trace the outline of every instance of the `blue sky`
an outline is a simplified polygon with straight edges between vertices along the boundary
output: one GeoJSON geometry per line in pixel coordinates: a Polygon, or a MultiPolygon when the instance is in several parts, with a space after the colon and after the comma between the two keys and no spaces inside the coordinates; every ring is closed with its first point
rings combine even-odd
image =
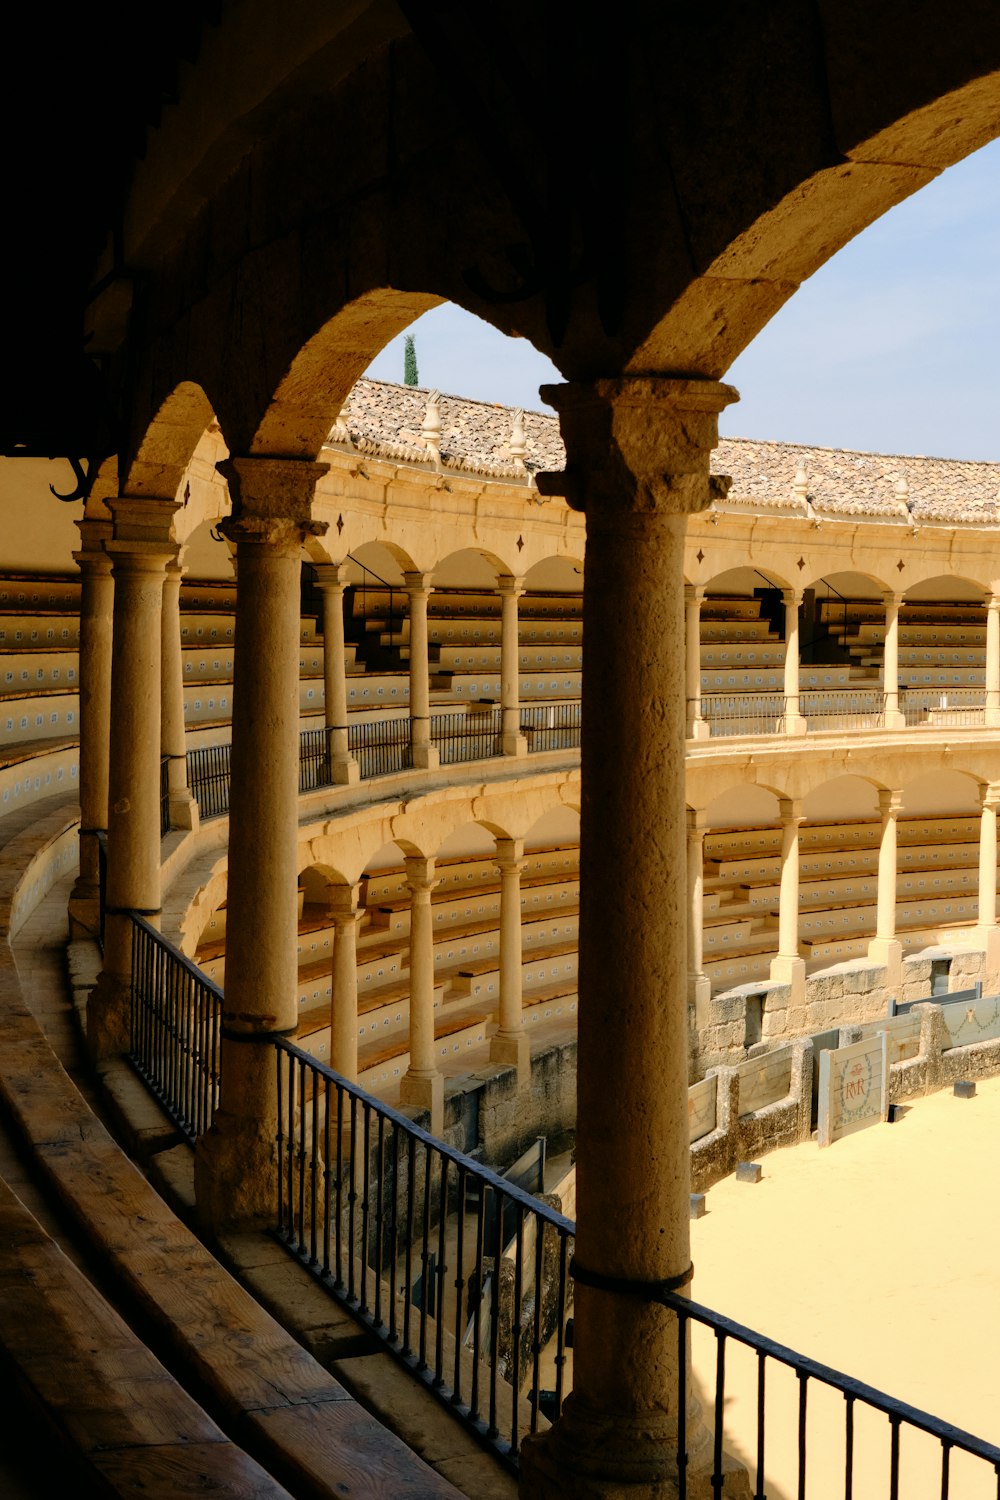
{"type": "MultiPolygon", "coordinates": [[[[741,401],[723,415],[722,430],[727,434],[887,452],[1000,460],[1000,385],[995,354],[1000,347],[1000,144],[998,140],[957,165],[864,231],[807,281],[730,369],[726,377],[741,391],[741,401]]],[[[481,399],[538,409],[538,385],[561,377],[526,341],[508,339],[456,307],[445,305],[414,323],[421,384],[481,399]]],[[[389,344],[369,370],[377,378],[402,380],[402,337],[389,344]]]]}

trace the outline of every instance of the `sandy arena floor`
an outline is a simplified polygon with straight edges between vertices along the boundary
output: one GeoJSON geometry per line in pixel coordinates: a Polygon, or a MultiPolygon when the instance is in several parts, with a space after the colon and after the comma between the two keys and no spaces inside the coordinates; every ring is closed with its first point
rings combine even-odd
{"type": "MultiPolygon", "coordinates": [[[[871,1127],[824,1150],[809,1144],[762,1157],[763,1181],[755,1187],[728,1179],[709,1190],[706,1216],[691,1225],[695,1276],[693,1298],[805,1354],[992,1442],[1000,1443],[1000,1199],[997,1158],[1000,1153],[1000,1078],[980,1083],[974,1100],[958,1100],[948,1090],[915,1102],[897,1124],[871,1127]]],[[[844,1495],[844,1400],[809,1383],[808,1500],[840,1500],[844,1495]]],[[[794,1380],[768,1365],[767,1500],[795,1500],[797,1493],[797,1392],[794,1380]]],[[[729,1449],[756,1470],[756,1363],[733,1352],[728,1357],[726,1422],[729,1449]]],[[[859,1414],[856,1418],[854,1500],[882,1500],[890,1494],[888,1421],[859,1414]]],[[[941,1447],[927,1438],[903,1434],[900,1500],[940,1500],[941,1447]]],[[[951,1457],[951,1500],[998,1496],[998,1479],[991,1467],[958,1456],[951,1457]]],[[[692,1354],[703,1391],[715,1389],[715,1340],[698,1329],[692,1354]]]]}

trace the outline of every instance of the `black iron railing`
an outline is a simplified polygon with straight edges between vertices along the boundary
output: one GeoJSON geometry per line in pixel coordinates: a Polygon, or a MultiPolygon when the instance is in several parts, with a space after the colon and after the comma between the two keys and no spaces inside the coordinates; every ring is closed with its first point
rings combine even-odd
{"type": "Polygon", "coordinates": [[[187,754],[187,773],[189,790],[198,803],[201,819],[207,819],[225,815],[229,811],[231,744],[225,744],[189,750],[187,754]]]}
{"type": "Polygon", "coordinates": [[[275,1042],[279,1107],[276,1233],[289,1250],[455,1413],[512,1466],[516,1465],[522,1436],[538,1429],[543,1365],[553,1371],[553,1387],[543,1401],[553,1413],[561,1408],[573,1224],[545,1204],[431,1136],[283,1039],[275,1042]]]}
{"type": "Polygon", "coordinates": [[[581,747],[581,700],[571,700],[566,702],[543,705],[533,705],[521,709],[521,729],[527,738],[529,752],[581,747]]]}
{"type": "Polygon", "coordinates": [[[804,1500],[813,1495],[843,1496],[847,1500],[947,1500],[951,1497],[1000,1495],[1000,1449],[935,1417],[754,1332],[698,1303],[668,1292],[661,1301],[677,1315],[678,1365],[678,1495],[687,1497],[689,1432],[687,1354],[691,1324],[707,1329],[714,1338],[714,1399],[705,1392],[711,1406],[712,1450],[711,1487],[717,1496],[723,1493],[723,1461],[728,1413],[737,1391],[752,1404],[743,1450],[754,1484],[754,1500],[776,1493],[804,1500]],[[728,1379],[730,1345],[738,1345],[742,1357],[738,1383],[728,1379]],[[811,1422],[819,1386],[840,1399],[824,1402],[818,1421],[811,1422]],[[768,1412],[784,1436],[780,1446],[767,1432],[768,1412]],[[966,1455],[958,1475],[953,1454],[966,1455]],[[795,1432],[794,1447],[787,1442],[787,1433],[795,1432]],[[842,1486],[836,1477],[838,1465],[843,1476],[842,1486]]]}
{"type": "Polygon", "coordinates": [[[301,732],[299,743],[299,792],[303,793],[331,785],[332,777],[329,746],[330,742],[330,732],[326,727],[301,732]]]}
{"type": "Polygon", "coordinates": [[[348,725],[348,751],[358,763],[361,780],[395,773],[412,767],[411,738],[411,722],[409,717],[403,716],[348,725]]]}
{"type": "Polygon", "coordinates": [[[218,1098],[219,1070],[219,1036],[223,995],[194,964],[169,943],[139,914],[129,913],[132,926],[132,970],[129,1060],[185,1136],[192,1141],[210,1126],[218,1098]]]}
{"type": "Polygon", "coordinates": [[[160,768],[160,825],[161,839],[170,831],[169,782],[169,775],[170,757],[161,757],[160,768]]]}
{"type": "Polygon", "coordinates": [[[502,709],[493,707],[480,710],[472,709],[467,712],[432,715],[430,721],[430,741],[438,748],[441,764],[452,764],[502,755],[502,709]]]}

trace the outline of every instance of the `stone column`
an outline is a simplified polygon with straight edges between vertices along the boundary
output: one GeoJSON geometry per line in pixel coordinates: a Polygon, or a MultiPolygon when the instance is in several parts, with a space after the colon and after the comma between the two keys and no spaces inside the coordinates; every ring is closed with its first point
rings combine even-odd
{"type": "Polygon", "coordinates": [[[432,573],[405,572],[404,579],[409,600],[409,708],[411,727],[411,746],[413,766],[419,768],[436,768],[439,764],[439,752],[430,739],[430,718],[427,608],[432,582],[432,573]]]}
{"type": "Polygon", "coordinates": [[[687,809],[687,883],[688,905],[688,978],[689,1022],[692,1033],[692,1055],[695,1049],[697,1030],[709,1023],[708,1009],[711,997],[711,983],[703,968],[703,901],[705,816],[703,812],[687,809]]]}
{"type": "Polygon", "coordinates": [[[797,1002],[804,996],[805,964],[799,954],[798,939],[799,916],[799,826],[804,821],[799,800],[780,798],[779,803],[782,837],[779,909],[779,943],[778,954],[771,962],[770,977],[773,982],[791,985],[793,1002],[797,1002]]]}
{"type": "Polygon", "coordinates": [[[171,828],[194,829],[198,827],[200,808],[188,789],[183,687],[184,683],[179,600],[183,570],[178,560],[168,566],[165,575],[161,623],[161,755],[168,760],[168,801],[171,828]]]}
{"type": "Polygon", "coordinates": [[[73,936],[96,934],[99,929],[99,833],[107,831],[111,699],[113,586],[110,557],[103,548],[112,535],[112,522],[86,519],[78,521],[83,547],[73,555],[81,574],[79,666],[80,732],[79,736],[80,870],[69,900],[70,929],[73,936]]]}
{"type": "Polygon", "coordinates": [[[334,936],[331,993],[331,1031],[330,1066],[349,1082],[358,1082],[358,1034],[357,931],[362,913],[357,906],[359,885],[329,885],[334,936]]]}
{"type": "Polygon", "coordinates": [[[530,1083],[530,1043],[522,1020],[522,995],[521,876],[525,864],[522,839],[497,838],[496,864],[501,876],[499,950],[499,1031],[491,1038],[490,1059],[496,1063],[517,1066],[519,1088],[530,1083]]]}
{"type": "Polygon", "coordinates": [[[348,720],[344,622],[344,591],[348,581],[348,571],[345,564],[335,565],[317,565],[314,570],[323,601],[325,716],[332,781],[336,784],[356,784],[359,779],[359,767],[348,748],[348,720]]]}
{"type": "Polygon", "coordinates": [[[326,525],[310,519],[314,485],[329,466],[294,460],[238,457],[219,465],[233,493],[233,515],[219,526],[236,549],[237,575],[229,844],[227,944],[220,1064],[222,1088],[213,1127],[196,1142],[195,1183],[199,1219],[213,1231],[235,1222],[264,1222],[273,1214],[276,1164],[277,1094],[274,1035],[294,1035],[298,1023],[297,1004],[300,556],[306,536],[322,534],[326,525]]]}
{"type": "Polygon", "coordinates": [[[784,708],[785,733],[796,735],[807,733],[807,722],[805,717],[800,711],[800,693],[799,612],[802,600],[801,590],[786,589],[781,592],[785,608],[784,708]]]}
{"type": "Polygon", "coordinates": [[[709,738],[711,731],[710,726],[702,716],[701,687],[701,654],[700,613],[705,591],[704,586],[684,585],[685,611],[687,718],[687,737],[693,739],[709,738]]]}
{"type": "Polygon", "coordinates": [[[443,1129],[444,1083],[436,1064],[435,1046],[433,926],[431,896],[437,882],[434,873],[434,859],[411,855],[405,859],[411,902],[409,945],[410,1005],[409,1018],[409,1067],[401,1082],[401,1103],[429,1110],[431,1134],[440,1135],[443,1129]]]}
{"type": "Polygon", "coordinates": [[[902,950],[896,934],[897,864],[897,818],[902,806],[902,791],[883,789],[879,791],[879,806],[882,824],[879,855],[876,934],[869,944],[868,955],[875,962],[887,968],[886,982],[891,987],[899,987],[902,975],[901,966],[902,950]]]}
{"type": "Polygon", "coordinates": [[[502,603],[501,630],[501,672],[502,748],[503,754],[517,756],[527,754],[527,741],[520,728],[518,600],[524,592],[524,579],[508,575],[497,580],[502,603]]]}
{"type": "Polygon", "coordinates": [[[986,684],[985,707],[985,723],[987,727],[1000,727],[1000,596],[992,593],[987,604],[986,631],[986,657],[985,670],[986,684]]]}
{"type": "MultiPolygon", "coordinates": [[[[675,1493],[679,1366],[676,1320],[646,1292],[650,1282],[684,1289],[689,1285],[688,1000],[685,762],[686,695],[683,601],[683,553],[687,518],[729,487],[708,473],[719,413],[736,392],[712,380],[636,376],[541,389],[559,413],[568,457],[565,474],[537,476],[540,493],[563,495],[587,516],[587,556],[585,565],[578,1052],[577,1227],[574,1267],[574,1389],[552,1430],[522,1446],[521,1493],[533,1497],[602,1497],[675,1493]]],[[[711,1457],[706,1432],[689,1402],[689,1496],[701,1495],[711,1457]]]]}
{"type": "Polygon", "coordinates": [[[108,502],[114,518],[114,537],[104,545],[112,560],[114,587],[109,772],[108,861],[105,937],[102,973],[89,1001],[87,1019],[88,1047],[97,1061],[129,1050],[132,925],[125,912],[135,910],[157,923],[160,909],[160,743],[161,611],[165,566],[176,556],[177,546],[170,538],[170,525],[177,506],[173,501],[120,497],[108,502]]]}
{"type": "Polygon", "coordinates": [[[885,727],[893,729],[905,727],[905,716],[900,707],[898,681],[898,634],[899,610],[903,595],[888,591],[883,594],[885,605],[885,631],[883,677],[885,700],[885,727]]]}
{"type": "Polygon", "coordinates": [[[1000,803],[1000,783],[984,783],[980,789],[981,821],[980,830],[977,940],[985,952],[984,984],[992,991],[997,981],[997,970],[1000,965],[1000,932],[997,925],[997,808],[1000,803]]]}

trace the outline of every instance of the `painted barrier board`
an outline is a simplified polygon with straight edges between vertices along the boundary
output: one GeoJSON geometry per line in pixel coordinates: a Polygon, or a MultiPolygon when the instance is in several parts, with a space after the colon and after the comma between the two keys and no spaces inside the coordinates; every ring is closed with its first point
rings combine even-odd
{"type": "Polygon", "coordinates": [[[739,1110],[741,1115],[755,1112],[786,1098],[791,1088],[792,1048],[786,1045],[739,1064],[737,1069],[740,1081],[739,1100],[739,1110]]]}
{"type": "Polygon", "coordinates": [[[717,1118],[717,1077],[713,1075],[702,1080],[688,1089],[689,1144],[691,1144],[709,1134],[716,1128],[717,1118]]]}
{"type": "Polygon", "coordinates": [[[945,1050],[966,1046],[1000,1037],[1000,996],[987,996],[964,1005],[953,1005],[941,1008],[948,1039],[945,1050]]]}
{"type": "Polygon", "coordinates": [[[820,1057],[818,1115],[818,1144],[826,1146],[851,1133],[885,1119],[888,1099],[888,1042],[885,1030],[843,1048],[823,1051],[820,1057]]]}

